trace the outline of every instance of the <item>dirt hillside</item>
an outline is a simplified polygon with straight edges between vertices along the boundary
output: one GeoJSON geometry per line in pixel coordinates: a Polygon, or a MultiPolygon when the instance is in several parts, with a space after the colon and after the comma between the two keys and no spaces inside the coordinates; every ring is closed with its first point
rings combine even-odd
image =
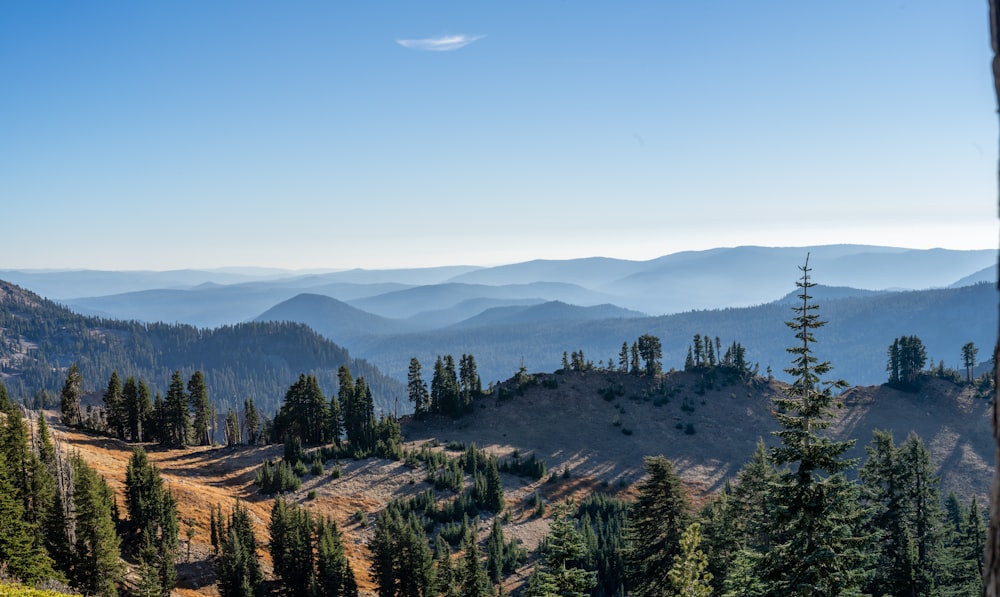
{"type": "MultiPolygon", "coordinates": [[[[559,479],[536,481],[504,474],[506,501],[513,516],[505,532],[532,550],[547,531],[547,521],[534,516],[527,501],[536,490],[549,502],[597,491],[626,492],[642,474],[642,456],[661,453],[671,459],[696,497],[716,491],[744,465],[759,437],[772,444],[770,432],[777,428],[771,412],[771,397],[780,389],[776,382],[759,379],[749,382],[705,385],[695,373],[673,373],[654,386],[640,377],[592,372],[569,372],[562,374],[540,374],[519,393],[508,387],[508,398],[481,400],[474,415],[455,420],[436,416],[420,422],[404,417],[403,430],[408,448],[431,444],[443,450],[449,442],[477,446],[504,457],[517,450],[524,456],[534,452],[559,479]]],[[[946,488],[966,498],[974,493],[985,500],[994,467],[988,401],[977,399],[972,391],[940,380],[931,380],[920,393],[910,394],[879,387],[853,388],[842,397],[843,406],[830,432],[838,438],[859,439],[851,455],[862,456],[874,428],[891,429],[900,443],[911,430],[925,439],[946,488]]],[[[144,446],[178,500],[181,519],[180,595],[215,595],[215,578],[210,556],[209,511],[217,503],[227,512],[236,499],[244,502],[254,517],[259,545],[264,546],[272,499],[259,495],[252,483],[255,469],[263,459],[281,457],[282,447],[201,447],[173,450],[144,446]],[[195,532],[188,561],[185,533],[188,519],[193,521],[195,532]]],[[[403,463],[372,459],[340,462],[341,477],[306,475],[301,489],[286,497],[335,519],[344,531],[349,558],[364,593],[372,594],[366,547],[375,514],[392,498],[412,495],[427,488],[423,471],[407,468],[403,463]]],[[[76,450],[117,490],[122,508],[124,472],[134,445],[65,428],[53,414],[49,417],[55,437],[63,449],[76,450]]],[[[490,520],[483,520],[479,530],[485,537],[490,520]]],[[[511,584],[522,582],[530,570],[526,569],[511,584]]],[[[266,550],[260,551],[269,569],[266,550]]]]}

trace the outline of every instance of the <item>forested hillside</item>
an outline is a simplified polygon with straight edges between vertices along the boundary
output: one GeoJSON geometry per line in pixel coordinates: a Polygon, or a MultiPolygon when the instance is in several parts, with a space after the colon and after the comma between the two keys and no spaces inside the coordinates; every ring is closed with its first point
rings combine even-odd
{"type": "MultiPolygon", "coordinates": [[[[538,320],[500,325],[465,325],[413,334],[357,338],[350,349],[374,363],[389,375],[402,379],[410,356],[430,363],[437,354],[475,354],[484,381],[505,380],[523,364],[533,371],[549,371],[558,368],[563,351],[578,349],[596,362],[615,360],[622,341],[650,332],[662,340],[664,369],[682,368],[688,346],[694,334],[719,337],[725,346],[736,340],[746,346],[748,361],[759,363],[762,371],[770,366],[779,379],[784,379],[787,338],[784,323],[789,312],[786,300],[753,307],[693,311],[660,317],[616,318],[590,321],[538,320]]],[[[956,369],[959,365],[961,346],[970,341],[983,348],[996,344],[997,319],[997,291],[992,285],[983,283],[962,288],[880,293],[849,293],[831,290],[831,297],[822,299],[823,309],[830,322],[824,331],[824,351],[837,364],[839,374],[853,385],[874,385],[886,381],[886,353],[894,338],[904,335],[917,335],[925,342],[930,360],[956,369]]],[[[818,286],[817,293],[823,297],[824,289],[818,286]]]]}
{"type": "Polygon", "coordinates": [[[224,405],[252,398],[263,411],[275,411],[288,386],[302,373],[314,374],[327,392],[337,386],[337,369],[347,364],[357,377],[363,377],[381,402],[379,408],[392,408],[388,401],[404,392],[400,383],[386,376],[366,361],[352,358],[347,350],[316,334],[304,325],[291,323],[247,323],[207,330],[186,325],[146,324],[81,316],[13,285],[0,281],[0,377],[14,397],[47,401],[41,393],[47,392],[49,405],[54,404],[55,397],[64,382],[67,368],[76,362],[89,390],[103,389],[112,372],[144,379],[154,392],[166,393],[173,371],[180,370],[187,379],[196,369],[204,372],[212,399],[224,405]]]}

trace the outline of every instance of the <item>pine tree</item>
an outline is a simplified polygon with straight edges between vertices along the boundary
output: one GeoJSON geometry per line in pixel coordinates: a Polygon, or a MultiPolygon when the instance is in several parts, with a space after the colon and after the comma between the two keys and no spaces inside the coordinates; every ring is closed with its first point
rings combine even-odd
{"type": "Polygon", "coordinates": [[[81,399],[83,392],[83,379],[75,362],[69,368],[65,382],[60,394],[61,415],[63,423],[69,426],[76,426],[82,424],[81,399]]]}
{"type": "Polygon", "coordinates": [[[56,568],[64,574],[70,569],[71,551],[68,533],[68,528],[62,490],[59,483],[60,475],[59,462],[45,418],[44,413],[39,413],[36,430],[39,470],[34,483],[34,494],[41,513],[38,529],[42,544],[53,561],[56,568]]]}
{"type": "Polygon", "coordinates": [[[164,443],[178,447],[184,447],[189,445],[191,436],[191,424],[188,406],[188,398],[186,394],[183,380],[179,371],[175,371],[172,376],[168,391],[163,403],[163,413],[165,426],[161,432],[164,436],[164,443]]]}
{"type": "Polygon", "coordinates": [[[137,381],[135,377],[129,376],[125,381],[122,392],[124,403],[126,436],[133,441],[144,441],[143,428],[151,410],[149,389],[143,381],[137,381]]]}
{"type": "Polygon", "coordinates": [[[499,516],[495,516],[493,520],[490,534],[487,540],[487,557],[486,568],[488,577],[492,583],[497,584],[501,582],[504,570],[504,558],[505,544],[503,531],[499,516]]]}
{"type": "Polygon", "coordinates": [[[700,537],[700,523],[694,522],[687,527],[680,539],[680,552],[675,556],[673,565],[668,573],[668,577],[672,588],[670,595],[675,595],[679,597],[709,597],[712,592],[711,582],[712,578],[711,573],[707,572],[708,562],[704,553],[699,549],[700,537]]]}
{"type": "Polygon", "coordinates": [[[597,585],[596,573],[582,568],[583,559],[586,554],[586,546],[571,514],[573,506],[568,502],[563,502],[554,506],[554,516],[542,550],[541,565],[533,572],[537,577],[533,587],[528,593],[529,597],[545,597],[549,595],[558,595],[562,597],[584,597],[590,595],[590,590],[597,585]]]}
{"type": "Polygon", "coordinates": [[[976,365],[976,361],[978,353],[978,349],[973,342],[968,342],[962,346],[961,351],[963,365],[966,370],[966,381],[971,384],[972,378],[972,372],[976,365]]]}
{"type": "Polygon", "coordinates": [[[246,444],[252,446],[257,445],[260,437],[260,427],[261,423],[259,413],[254,403],[253,399],[244,400],[244,426],[246,433],[246,444]]]}
{"type": "Polygon", "coordinates": [[[660,373],[662,366],[660,361],[662,357],[662,346],[659,338],[649,334],[644,334],[638,338],[637,345],[640,355],[644,362],[644,374],[651,376],[660,373]]]}
{"type": "Polygon", "coordinates": [[[902,469],[903,490],[902,497],[909,512],[908,530],[912,537],[915,554],[915,565],[914,594],[925,595],[930,594],[940,573],[938,562],[943,547],[944,519],[938,488],[940,480],[934,473],[934,467],[931,461],[929,452],[916,434],[911,433],[899,450],[899,462],[902,469]]]}
{"type": "Polygon", "coordinates": [[[127,421],[127,409],[121,380],[116,371],[113,371],[110,378],[105,392],[103,398],[107,420],[108,430],[116,437],[124,440],[127,421]]]}
{"type": "Polygon", "coordinates": [[[480,556],[474,532],[470,530],[463,538],[462,543],[463,555],[458,573],[459,579],[459,597],[490,597],[489,582],[485,571],[480,561],[480,556]]]}
{"type": "Polygon", "coordinates": [[[505,503],[502,482],[499,472],[497,460],[495,456],[491,456],[487,462],[485,478],[486,484],[483,505],[484,509],[493,512],[498,513],[502,511],[505,503]]]}
{"type": "Polygon", "coordinates": [[[333,519],[319,519],[317,526],[317,585],[317,594],[326,597],[357,597],[358,593],[357,585],[353,572],[345,555],[341,533],[333,519]]]}
{"type": "Polygon", "coordinates": [[[357,586],[353,573],[347,562],[340,533],[333,521],[324,519],[314,520],[308,510],[278,498],[272,508],[269,550],[272,556],[275,574],[284,594],[293,595],[357,595],[357,586]]]}
{"type": "Polygon", "coordinates": [[[342,439],[344,428],[344,420],[342,407],[341,403],[336,394],[332,394],[329,402],[328,415],[328,421],[326,434],[328,441],[338,448],[342,447],[342,439]]]}
{"type": "Polygon", "coordinates": [[[905,594],[915,590],[916,559],[913,547],[913,539],[908,520],[909,508],[905,495],[907,482],[900,461],[900,456],[891,432],[875,430],[871,445],[866,448],[868,457],[858,473],[862,483],[862,494],[870,510],[869,518],[874,540],[872,552],[874,560],[873,573],[865,589],[874,594],[905,594]]]}
{"type": "Polygon", "coordinates": [[[23,582],[32,585],[39,581],[57,576],[53,569],[53,562],[42,546],[36,534],[34,526],[25,519],[23,505],[15,487],[11,482],[11,470],[7,467],[6,456],[0,452],[0,563],[6,564],[7,573],[23,582]]]}
{"type": "Polygon", "coordinates": [[[211,412],[207,386],[202,372],[198,369],[192,375],[187,384],[188,397],[193,415],[192,433],[193,443],[197,445],[211,445],[210,425],[211,412]]]}
{"type": "Polygon", "coordinates": [[[792,365],[785,370],[793,379],[792,385],[784,389],[784,397],[775,399],[776,415],[781,429],[774,433],[782,443],[771,450],[771,460],[777,467],[788,467],[773,486],[770,497],[774,512],[767,529],[771,544],[761,561],[761,578],[775,594],[802,595],[837,594],[855,589],[861,583],[863,555],[861,551],[859,496],[857,486],[847,481],[842,473],[855,463],[842,457],[854,441],[836,442],[816,433],[830,425],[830,410],[834,402],[833,391],[847,386],[842,380],[821,382],[821,377],[833,369],[828,361],[820,362],[813,354],[814,332],[825,324],[816,313],[818,306],[810,302],[809,290],[816,284],[810,281],[808,258],[801,268],[802,276],[797,283],[801,305],[794,307],[795,317],[788,324],[800,344],[787,349],[792,356],[792,365]]]}
{"type": "Polygon", "coordinates": [[[433,557],[435,564],[435,575],[433,589],[433,594],[443,597],[457,597],[456,574],[452,561],[452,554],[451,549],[447,541],[439,534],[435,542],[433,557]]]}
{"type": "Polygon", "coordinates": [[[460,407],[461,411],[466,413],[471,412],[474,399],[482,394],[482,386],[473,355],[469,354],[467,355],[463,354],[460,360],[459,369],[459,377],[460,407]]]}
{"type": "Polygon", "coordinates": [[[421,373],[421,364],[417,358],[413,357],[410,361],[407,376],[407,382],[408,400],[414,405],[414,414],[417,418],[421,418],[429,412],[430,408],[430,396],[428,391],[427,384],[423,381],[421,373]]]}
{"type": "Polygon", "coordinates": [[[251,597],[255,594],[263,579],[251,519],[245,506],[237,502],[233,509],[227,526],[221,519],[221,510],[219,513],[220,555],[217,561],[219,580],[219,590],[221,597],[251,597]]]}
{"type": "Polygon", "coordinates": [[[167,427],[167,415],[165,405],[159,392],[157,391],[149,417],[144,426],[149,431],[144,434],[147,441],[156,441],[162,444],[169,444],[169,433],[167,427]]]}
{"type": "Polygon", "coordinates": [[[113,508],[113,493],[104,481],[76,454],[72,459],[74,483],[73,497],[75,512],[75,529],[74,562],[70,584],[87,594],[102,597],[117,596],[116,582],[122,573],[119,539],[115,532],[115,522],[112,516],[113,508]]]}
{"type": "Polygon", "coordinates": [[[627,342],[623,342],[622,346],[619,352],[618,359],[618,371],[622,373],[627,373],[629,365],[629,348],[627,342]]]}
{"type": "Polygon", "coordinates": [[[674,556],[678,554],[681,535],[692,521],[688,497],[669,460],[661,456],[644,458],[646,476],[637,486],[639,493],[630,515],[627,533],[629,546],[626,555],[630,584],[635,595],[653,597],[666,595],[670,588],[667,572],[672,565],[674,556]]]}
{"type": "Polygon", "coordinates": [[[167,595],[175,587],[177,574],[176,569],[179,525],[176,501],[171,493],[164,489],[160,471],[149,460],[144,449],[140,445],[133,450],[125,472],[125,505],[131,530],[138,535],[144,550],[152,549],[143,562],[155,565],[161,594],[167,595]]]}
{"type": "Polygon", "coordinates": [[[403,597],[413,595],[430,595],[433,588],[433,559],[423,527],[413,513],[405,522],[398,510],[390,507],[380,513],[376,520],[375,534],[369,546],[373,554],[372,565],[373,577],[378,587],[378,595],[385,597],[403,597]]]}

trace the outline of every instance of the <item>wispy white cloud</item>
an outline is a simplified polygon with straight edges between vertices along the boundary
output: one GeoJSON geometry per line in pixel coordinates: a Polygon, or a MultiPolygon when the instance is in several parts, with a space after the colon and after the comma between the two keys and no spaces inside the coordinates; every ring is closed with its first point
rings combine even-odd
{"type": "Polygon", "coordinates": [[[451,51],[460,49],[476,41],[485,37],[485,35],[465,35],[463,34],[431,38],[415,39],[397,39],[397,43],[405,48],[424,51],[451,51]]]}

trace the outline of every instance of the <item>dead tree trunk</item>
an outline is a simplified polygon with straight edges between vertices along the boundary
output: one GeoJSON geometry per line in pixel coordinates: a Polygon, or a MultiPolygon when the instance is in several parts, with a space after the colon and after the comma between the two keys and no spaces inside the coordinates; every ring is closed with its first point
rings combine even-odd
{"type": "MultiPolygon", "coordinates": [[[[995,469],[991,492],[990,509],[990,519],[985,553],[984,580],[984,596],[989,597],[1000,597],[1000,477],[995,469]]],[[[991,42],[994,55],[992,65],[995,88],[995,95],[1000,106],[1000,5],[1000,0],[989,0],[989,11],[991,42]]],[[[997,399],[1000,395],[997,391],[995,385],[993,412],[993,425],[994,435],[997,443],[995,463],[1000,463],[1000,419],[998,413],[997,399]]],[[[995,380],[1000,378],[1000,366],[995,358],[994,365],[995,380]]],[[[1000,167],[997,174],[1000,175],[1000,167]]]]}

